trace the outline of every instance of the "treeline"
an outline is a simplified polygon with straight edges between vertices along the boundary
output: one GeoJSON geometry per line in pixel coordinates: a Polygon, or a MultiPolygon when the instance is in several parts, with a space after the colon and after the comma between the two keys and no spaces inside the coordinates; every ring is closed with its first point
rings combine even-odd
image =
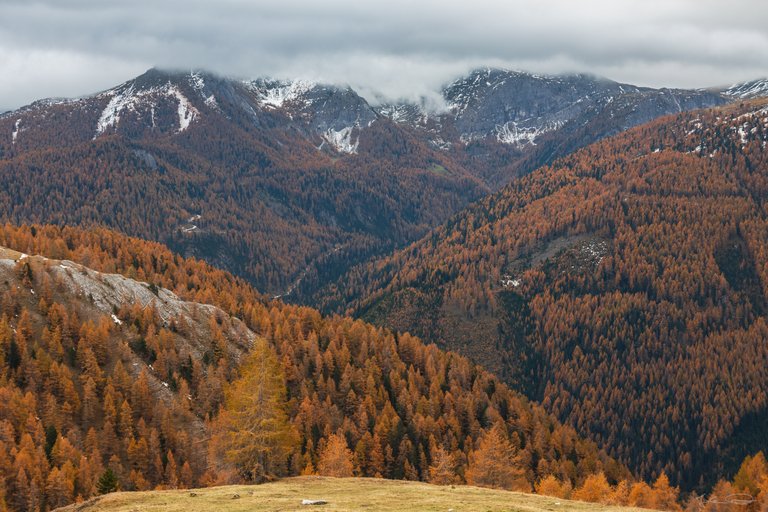
{"type": "Polygon", "coordinates": [[[471,483],[529,490],[549,475],[578,489],[590,475],[602,472],[613,485],[629,478],[629,472],[586,440],[464,358],[425,345],[411,335],[398,335],[363,322],[341,317],[322,317],[316,310],[266,301],[243,281],[197,260],[181,258],[159,244],[125,237],[103,229],[85,230],[47,226],[18,227],[0,227],[0,246],[56,258],[51,260],[28,257],[2,269],[0,304],[0,430],[0,470],[4,504],[11,510],[43,510],[118,488],[127,490],[207,485],[235,478],[263,479],[284,474],[329,473],[338,467],[355,475],[471,483]],[[217,433],[222,404],[230,406],[231,390],[248,372],[241,371],[243,338],[236,317],[265,340],[266,353],[274,353],[275,371],[282,376],[285,397],[279,401],[293,435],[275,469],[238,471],[208,443],[211,433],[217,433]],[[218,312],[201,307],[187,314],[168,317],[160,302],[153,306],[126,303],[109,313],[97,309],[88,293],[74,294],[61,277],[60,259],[75,260],[101,272],[120,273],[145,282],[150,290],[166,287],[184,299],[211,303],[223,309],[218,312]],[[504,468],[503,473],[483,471],[489,467],[504,468]]]}
{"type": "Polygon", "coordinates": [[[513,183],[500,192],[473,205],[418,242],[386,258],[354,268],[327,290],[327,308],[359,315],[378,324],[417,335],[468,355],[526,392],[567,423],[589,436],[649,480],[664,471],[676,485],[705,490],[722,474],[733,470],[745,455],[763,447],[749,441],[765,417],[768,383],[763,370],[768,362],[765,315],[768,286],[768,221],[762,204],[768,192],[768,163],[764,149],[768,136],[765,104],[753,103],[665,118],[593,145],[513,183]]]}
{"type": "Polygon", "coordinates": [[[756,454],[746,456],[731,481],[721,478],[708,493],[700,495],[694,492],[681,496],[677,488],[671,486],[666,475],[662,473],[651,486],[644,482],[627,483],[621,482],[612,486],[602,473],[590,475],[578,489],[572,489],[569,484],[558,481],[554,476],[548,476],[536,486],[536,493],[558,497],[611,505],[627,505],[636,507],[666,510],[684,510],[688,512],[728,512],[765,510],[768,500],[768,463],[762,451],[756,454]]]}

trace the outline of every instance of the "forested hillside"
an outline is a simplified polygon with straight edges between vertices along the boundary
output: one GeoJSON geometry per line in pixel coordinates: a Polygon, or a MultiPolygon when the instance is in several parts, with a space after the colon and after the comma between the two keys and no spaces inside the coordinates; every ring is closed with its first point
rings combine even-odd
{"type": "Polygon", "coordinates": [[[309,268],[324,282],[355,263],[413,241],[473,200],[482,197],[489,189],[460,165],[385,118],[379,119],[361,98],[349,90],[320,86],[312,103],[318,111],[298,116],[267,103],[266,94],[254,86],[209,75],[151,71],[110,91],[77,100],[40,102],[0,117],[0,209],[0,220],[17,223],[42,222],[64,225],[107,226],[133,236],[164,242],[178,252],[202,258],[249,280],[264,293],[285,295],[309,268]],[[356,119],[362,104],[368,114],[365,131],[355,135],[359,151],[343,152],[315,131],[318,124],[330,131],[356,119]]]}
{"type": "Polygon", "coordinates": [[[389,257],[355,268],[322,293],[327,308],[353,313],[377,324],[412,333],[458,351],[483,364],[581,432],[585,432],[625,464],[648,477],[664,469],[673,481],[687,488],[704,488],[720,475],[734,471],[745,454],[768,447],[764,429],[768,408],[766,293],[768,289],[768,221],[765,200],[768,195],[768,108],[763,100],[664,118],[585,148],[512,184],[455,216],[421,240],[389,257]]]}
{"type": "Polygon", "coordinates": [[[629,472],[576,433],[466,359],[355,319],[321,316],[316,310],[266,301],[242,280],[195,260],[181,258],[159,244],[128,238],[103,229],[4,226],[0,235],[0,261],[0,502],[13,510],[43,510],[119,487],[126,490],[204,485],[234,479],[260,480],[286,474],[311,473],[370,476],[484,485],[530,490],[545,477],[569,488],[580,486],[590,474],[605,475],[613,484],[629,478],[629,472]],[[227,447],[226,424],[235,412],[241,384],[266,373],[249,371],[253,368],[266,369],[275,379],[268,389],[287,420],[285,443],[263,464],[241,466],[219,447],[227,447]]]}
{"type": "Polygon", "coordinates": [[[102,225],[129,235],[162,242],[183,255],[195,256],[247,279],[261,291],[313,306],[316,291],[356,264],[413,242],[465,206],[512,179],[588,143],[667,113],[724,103],[728,99],[712,92],[640,88],[584,75],[545,77],[500,70],[479,70],[452,83],[444,90],[446,111],[434,112],[416,104],[372,105],[350,88],[309,82],[268,80],[240,81],[202,72],[180,73],[151,69],[142,75],[101,93],[74,99],[41,100],[16,111],[0,114],[0,221],[87,226],[102,225]]]}

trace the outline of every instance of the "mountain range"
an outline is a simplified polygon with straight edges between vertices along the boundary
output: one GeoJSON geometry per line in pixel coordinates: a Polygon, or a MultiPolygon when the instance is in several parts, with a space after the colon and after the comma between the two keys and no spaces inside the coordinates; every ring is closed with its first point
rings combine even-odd
{"type": "Polygon", "coordinates": [[[598,479],[629,504],[630,472],[669,491],[669,479],[686,490],[706,491],[750,454],[768,447],[762,427],[768,419],[767,293],[768,80],[757,80],[722,88],[689,90],[644,88],[587,75],[543,76],[497,69],[478,69],[442,88],[442,102],[369,101],[349,87],[295,80],[234,80],[202,72],[180,73],[154,69],[112,89],[81,98],[42,100],[0,117],[0,391],[14,414],[0,413],[0,497],[10,496],[12,510],[41,509],[94,494],[104,468],[130,489],[222,483],[234,474],[215,471],[217,414],[232,405],[226,391],[248,372],[247,352],[260,350],[284,383],[279,405],[295,442],[280,463],[286,474],[314,473],[334,442],[359,475],[472,483],[485,441],[494,438],[516,454],[510,478],[524,491],[546,480],[562,492],[598,479]]]}
{"type": "Polygon", "coordinates": [[[317,289],[337,278],[352,265],[415,241],[460,209],[513,179],[591,142],[664,114],[727,103],[729,96],[716,92],[641,88],[584,75],[549,77],[492,69],[478,70],[444,87],[444,108],[436,112],[414,103],[371,104],[350,88],[299,81],[226,79],[202,72],[178,73],[154,70],[102,93],[75,99],[42,100],[0,117],[0,151],[0,218],[15,222],[48,222],[81,225],[99,224],[165,243],[182,254],[199,257],[246,278],[266,293],[306,302],[317,289]]]}

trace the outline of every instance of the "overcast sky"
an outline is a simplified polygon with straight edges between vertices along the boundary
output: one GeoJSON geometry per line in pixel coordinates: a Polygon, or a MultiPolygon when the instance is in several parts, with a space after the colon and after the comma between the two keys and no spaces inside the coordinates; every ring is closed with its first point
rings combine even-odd
{"type": "Polygon", "coordinates": [[[374,89],[390,97],[416,98],[436,90],[445,82],[475,67],[496,66],[544,73],[589,72],[636,85],[690,87],[704,87],[768,76],[768,0],[387,0],[0,0],[0,111],[18,107],[41,97],[76,96],[103,90],[138,75],[149,68],[204,69],[241,78],[264,76],[306,78],[353,85],[370,97],[374,89]]]}

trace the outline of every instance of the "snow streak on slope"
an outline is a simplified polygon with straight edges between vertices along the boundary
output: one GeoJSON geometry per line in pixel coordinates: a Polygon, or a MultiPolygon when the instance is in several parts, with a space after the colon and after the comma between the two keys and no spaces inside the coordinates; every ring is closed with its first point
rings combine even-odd
{"type": "Polygon", "coordinates": [[[278,81],[267,84],[264,88],[259,87],[252,83],[248,84],[252,87],[256,87],[260,95],[260,105],[281,108],[286,104],[294,101],[313,88],[316,84],[309,81],[298,80],[296,81],[278,81]]]}
{"type": "Polygon", "coordinates": [[[133,99],[133,86],[121,93],[115,94],[102,112],[97,124],[95,138],[104,132],[108,127],[117,125],[120,119],[120,114],[122,110],[128,107],[133,99]]]}
{"type": "Polygon", "coordinates": [[[17,120],[14,125],[14,130],[12,133],[12,144],[15,145],[17,140],[18,135],[20,130],[21,119],[17,119],[17,120]]]}
{"type": "Polygon", "coordinates": [[[121,91],[114,90],[105,94],[113,96],[99,118],[96,128],[95,138],[104,133],[108,128],[117,126],[122,115],[127,111],[136,111],[137,107],[148,104],[154,109],[159,98],[166,97],[173,97],[178,104],[177,111],[179,127],[178,132],[182,132],[188,128],[192,122],[199,116],[199,112],[176,86],[169,82],[162,86],[136,91],[132,84],[121,91]]]}
{"type": "Polygon", "coordinates": [[[353,126],[351,127],[347,127],[337,131],[329,128],[322,137],[339,152],[349,154],[356,154],[358,150],[359,140],[358,136],[353,143],[352,139],[353,131],[357,127],[353,126]]]}
{"type": "Polygon", "coordinates": [[[563,126],[564,122],[552,122],[542,126],[524,127],[513,121],[497,126],[496,133],[497,140],[502,143],[522,146],[528,144],[535,145],[535,139],[541,135],[550,131],[556,130],[563,126]]]}
{"type": "Polygon", "coordinates": [[[186,130],[199,113],[183,94],[175,87],[171,87],[171,93],[175,96],[178,101],[179,132],[186,130]]]}
{"type": "Polygon", "coordinates": [[[768,79],[760,79],[736,84],[731,86],[724,91],[724,95],[745,99],[749,99],[763,97],[768,97],[768,79]]]}

